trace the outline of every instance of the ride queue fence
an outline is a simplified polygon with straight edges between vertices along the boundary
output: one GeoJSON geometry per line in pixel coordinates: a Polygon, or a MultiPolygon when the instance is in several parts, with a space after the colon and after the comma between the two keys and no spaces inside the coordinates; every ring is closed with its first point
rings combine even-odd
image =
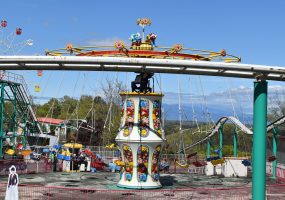
{"type": "MultiPolygon", "coordinates": [[[[11,165],[15,165],[19,174],[24,174],[45,173],[50,173],[55,171],[60,172],[62,167],[62,161],[57,159],[56,166],[54,168],[53,164],[50,159],[44,158],[40,160],[38,161],[29,159],[19,160],[15,159],[3,160],[0,164],[0,175],[5,175],[9,174],[9,169],[11,165]],[[55,168],[56,170],[53,169],[55,168]]],[[[164,170],[160,173],[188,173],[190,168],[186,167],[181,167],[175,163],[177,159],[178,161],[181,156],[180,154],[162,154],[161,156],[161,160],[166,160],[169,166],[168,170],[164,170]]],[[[100,155],[103,161],[107,164],[119,158],[120,154],[116,151],[111,151],[101,147],[97,147],[97,148],[93,150],[100,155]]],[[[199,167],[199,174],[203,173],[203,168],[202,171],[199,167]]],[[[195,174],[198,169],[196,168],[195,168],[193,169],[195,174]]]]}
{"type": "MultiPolygon", "coordinates": [[[[38,161],[32,160],[24,160],[14,159],[11,159],[7,160],[2,160],[0,164],[0,175],[8,175],[9,173],[9,168],[13,165],[16,167],[18,175],[19,174],[26,174],[45,173],[49,173],[53,171],[52,168],[52,164],[51,160],[47,159],[42,160],[38,161]]],[[[60,163],[57,163],[59,169],[59,167],[60,163]]]]}
{"type": "MultiPolygon", "coordinates": [[[[75,199],[81,200],[98,199],[102,200],[107,199],[117,199],[128,200],[132,199],[136,200],[141,199],[170,199],[174,200],[179,199],[215,199],[246,200],[251,199],[251,187],[207,188],[175,189],[171,190],[167,189],[155,190],[99,190],[88,188],[75,188],[42,186],[38,185],[29,185],[19,184],[19,199],[24,200],[34,200],[38,199],[49,200],[57,200],[55,199],[66,200],[75,199]]],[[[267,185],[266,195],[268,200],[283,199],[285,198],[285,184],[281,184],[277,185],[267,185]]],[[[7,183],[0,183],[0,200],[4,200],[5,196],[6,186],[7,183]]]]}
{"type": "MultiPolygon", "coordinates": [[[[23,174],[46,173],[50,173],[56,171],[58,172],[61,171],[62,164],[60,160],[58,160],[54,168],[53,164],[50,159],[44,159],[39,161],[31,160],[20,160],[15,159],[11,160],[2,160],[0,163],[0,175],[9,175],[9,169],[11,165],[15,165],[19,174],[23,174]]],[[[197,167],[193,166],[185,167],[181,167],[178,165],[176,163],[180,155],[176,154],[161,154],[161,160],[166,160],[169,166],[169,170],[162,170],[161,173],[187,173],[204,174],[204,167],[197,167]]],[[[118,159],[117,154],[113,151],[100,151],[103,160],[107,163],[112,162],[113,159],[118,159]]],[[[277,163],[276,175],[279,181],[285,182],[285,164],[277,163]]],[[[266,171],[269,176],[272,175],[272,163],[267,162],[266,171]]],[[[203,159],[198,161],[204,161],[203,159]]],[[[251,170],[249,167],[249,171],[251,170]]]]}
{"type": "MultiPolygon", "coordinates": [[[[285,164],[277,163],[276,172],[276,177],[279,181],[284,182],[285,182],[285,164]]],[[[273,163],[271,162],[267,162],[266,165],[266,173],[271,176],[273,171],[273,165],[272,167],[273,163]]]]}

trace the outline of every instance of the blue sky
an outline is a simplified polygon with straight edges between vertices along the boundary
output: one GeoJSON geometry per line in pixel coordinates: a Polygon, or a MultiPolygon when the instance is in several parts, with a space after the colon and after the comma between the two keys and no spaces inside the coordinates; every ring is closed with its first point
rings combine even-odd
{"type": "MultiPolygon", "coordinates": [[[[20,54],[27,55],[44,55],[45,49],[64,48],[69,42],[75,46],[80,45],[112,44],[116,40],[121,39],[128,42],[129,35],[142,30],[136,24],[136,18],[141,17],[150,17],[154,23],[146,30],[154,32],[158,35],[157,44],[161,46],[171,46],[176,43],[182,43],[185,47],[189,47],[219,51],[224,48],[230,53],[241,57],[243,63],[285,66],[284,54],[285,38],[285,31],[284,24],[285,14],[284,10],[285,1],[242,0],[238,1],[221,0],[217,1],[196,0],[166,1],[116,1],[88,0],[82,1],[60,0],[48,0],[44,1],[34,0],[12,0],[6,1],[2,0],[0,18],[8,20],[7,34],[13,31],[17,27],[23,28],[23,34],[17,38],[15,42],[19,42],[30,38],[34,40],[34,45],[23,49],[20,54]]],[[[77,98],[81,94],[89,94],[100,93],[100,89],[106,78],[112,79],[117,78],[128,84],[134,77],[134,73],[84,72],[44,71],[43,77],[37,77],[35,71],[19,72],[24,75],[29,85],[32,95],[39,97],[61,97],[66,94],[77,98]],[[36,94],[33,90],[35,84],[41,85],[42,92],[36,94]]],[[[214,92],[226,93],[230,88],[242,90],[252,88],[253,80],[212,77],[202,76],[201,80],[205,94],[211,96],[214,92]]],[[[182,93],[191,93],[195,87],[200,88],[197,76],[175,75],[169,75],[163,74],[156,77],[161,80],[163,93],[177,93],[178,79],[180,79],[182,93]],[[197,82],[189,81],[189,77],[197,82]],[[191,89],[190,84],[194,84],[191,89]]],[[[269,82],[270,87],[281,88],[285,83],[275,82],[269,82]]],[[[166,101],[170,103],[177,102],[177,99],[172,96],[168,95],[166,101]]],[[[201,89],[197,89],[196,93],[201,93],[201,89]]],[[[190,102],[185,96],[184,102],[190,102]]]]}

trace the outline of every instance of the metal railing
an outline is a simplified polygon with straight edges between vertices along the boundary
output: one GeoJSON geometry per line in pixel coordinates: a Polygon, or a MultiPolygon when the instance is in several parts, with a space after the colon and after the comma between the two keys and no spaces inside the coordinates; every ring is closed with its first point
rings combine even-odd
{"type": "Polygon", "coordinates": [[[1,73],[4,73],[1,80],[6,80],[4,81],[11,82],[21,84],[25,90],[28,96],[30,97],[30,93],[24,78],[22,75],[16,74],[12,72],[8,71],[6,71],[1,73]]]}
{"type": "MultiPolygon", "coordinates": [[[[20,85],[19,89],[23,95],[23,99],[28,106],[28,108],[31,114],[34,121],[37,122],[37,120],[36,116],[33,110],[31,105],[32,99],[26,82],[25,81],[24,77],[22,75],[16,74],[12,72],[6,71],[2,71],[1,80],[3,80],[9,82],[16,83],[20,85]]],[[[40,133],[40,134],[44,134],[43,133],[39,124],[37,123],[37,127],[40,133]]]]}

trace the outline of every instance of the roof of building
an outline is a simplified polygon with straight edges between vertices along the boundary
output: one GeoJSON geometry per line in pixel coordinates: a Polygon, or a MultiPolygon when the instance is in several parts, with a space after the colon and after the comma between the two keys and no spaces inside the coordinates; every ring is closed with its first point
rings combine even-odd
{"type": "Polygon", "coordinates": [[[48,118],[42,117],[41,117],[36,119],[38,119],[38,122],[42,123],[53,124],[60,124],[65,121],[61,119],[48,118]]]}

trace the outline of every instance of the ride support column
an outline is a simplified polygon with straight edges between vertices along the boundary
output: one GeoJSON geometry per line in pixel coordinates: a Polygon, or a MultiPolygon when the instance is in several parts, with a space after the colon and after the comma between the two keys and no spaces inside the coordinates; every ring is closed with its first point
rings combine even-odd
{"type": "Polygon", "coordinates": [[[277,159],[277,131],[275,127],[273,128],[273,132],[272,151],[274,157],[275,155],[275,159],[272,164],[272,177],[270,178],[275,179],[276,179],[276,175],[277,159]]]}
{"type": "Polygon", "coordinates": [[[27,143],[26,139],[27,135],[27,130],[26,132],[27,126],[26,128],[27,118],[27,114],[25,113],[23,117],[23,121],[25,125],[22,133],[22,140],[24,149],[26,149],[27,143]]]}
{"type": "Polygon", "coordinates": [[[234,132],[234,157],[237,157],[237,128],[235,125],[234,132]]]}
{"type": "Polygon", "coordinates": [[[210,149],[211,147],[210,142],[210,138],[208,138],[207,141],[207,158],[210,158],[210,153],[211,155],[210,149]]]}
{"type": "Polygon", "coordinates": [[[254,83],[254,104],[253,111],[254,109],[253,122],[253,143],[252,164],[252,200],[265,200],[266,196],[266,136],[267,114],[267,82],[264,80],[259,80],[254,83]]]}
{"type": "Polygon", "coordinates": [[[219,130],[219,157],[222,158],[223,156],[223,126],[221,126],[219,130]]]}
{"type": "Polygon", "coordinates": [[[13,141],[12,139],[13,146],[13,150],[16,150],[16,139],[17,141],[16,133],[17,129],[16,131],[17,125],[17,113],[18,115],[17,108],[17,101],[16,97],[17,93],[16,94],[17,88],[17,86],[16,85],[12,86],[13,88],[13,116],[12,123],[13,121],[12,130],[13,134],[12,135],[13,141]]]}
{"type": "Polygon", "coordinates": [[[4,107],[5,109],[4,104],[4,89],[5,85],[4,83],[0,83],[1,90],[0,93],[0,157],[3,157],[3,141],[4,133],[3,135],[4,131],[4,107]]]}

